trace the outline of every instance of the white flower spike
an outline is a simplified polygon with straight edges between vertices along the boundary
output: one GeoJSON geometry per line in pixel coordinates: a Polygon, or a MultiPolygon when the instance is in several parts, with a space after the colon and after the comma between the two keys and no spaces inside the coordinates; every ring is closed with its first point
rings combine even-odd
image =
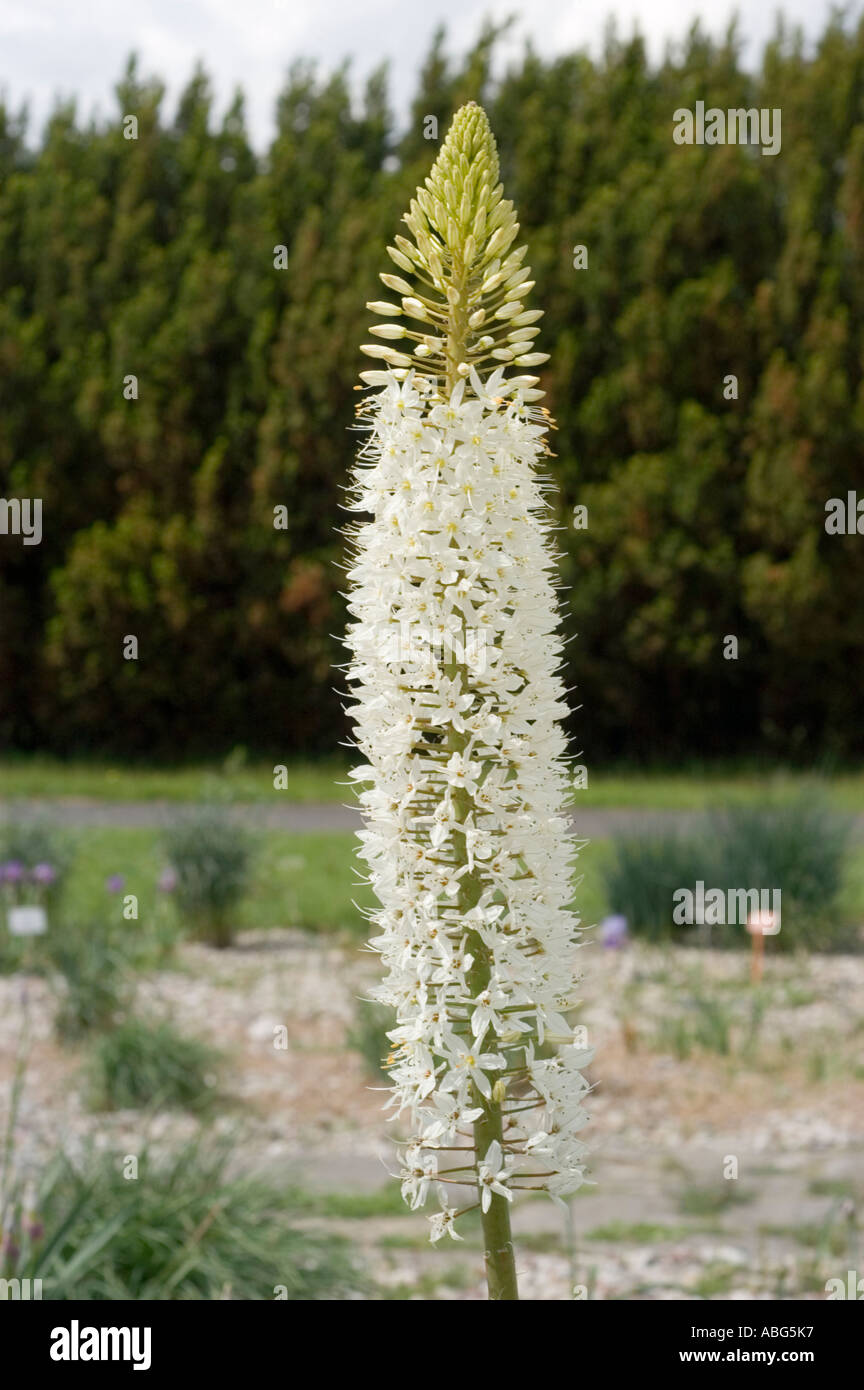
{"type": "Polygon", "coordinates": [[[393,1112],[410,1117],[413,1135],[402,1156],[402,1191],[413,1209],[438,1194],[430,1238],[456,1235],[454,1220],[472,1205],[482,1209],[490,1299],[518,1298],[508,1212],[515,1192],[543,1188],[561,1199],[583,1183],[584,1067],[591,1055],[573,1046],[565,1015],[573,995],[579,920],[571,912],[573,846],[562,810],[568,801],[563,689],[548,484],[540,471],[548,422],[535,376],[505,374],[547,360],[532,349],[538,313],[522,305],[531,284],[512,204],[503,199],[495,143],[482,108],[471,102],[456,114],[438,159],[403,219],[414,240],[399,236],[389,253],[402,275],[380,277],[401,303],[373,302],[377,336],[400,337],[404,351],[370,344],[364,350],[387,366],[361,375],[372,390],[358,412],[369,434],[355,470],[348,507],[368,518],[351,527],[349,679],[357,746],[367,762],[354,773],[366,821],[360,848],[381,907],[371,915],[386,977],[376,996],[396,1010],[391,1076],[393,1112]],[[447,1198],[460,1189],[470,1194],[457,1208],[447,1198]]]}

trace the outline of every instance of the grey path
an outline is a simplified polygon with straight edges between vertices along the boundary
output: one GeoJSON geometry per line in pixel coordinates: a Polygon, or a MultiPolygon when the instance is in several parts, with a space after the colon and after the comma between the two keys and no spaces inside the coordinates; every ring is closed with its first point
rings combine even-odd
{"type": "MultiPolygon", "coordinates": [[[[73,798],[0,802],[0,820],[16,813],[39,817],[58,825],[86,828],[157,828],[178,819],[191,808],[188,803],[166,801],[104,802],[73,798]]],[[[354,830],[361,826],[360,814],[350,807],[332,803],[245,803],[226,807],[228,813],[243,824],[264,829],[284,830],[293,833],[354,830]]],[[[601,838],[628,830],[643,830],[652,825],[665,829],[682,828],[693,821],[694,813],[600,808],[586,811],[573,819],[574,832],[587,838],[601,838]]]]}
{"type": "MultiPolygon", "coordinates": [[[[178,819],[192,807],[187,803],[166,801],[106,802],[75,798],[7,801],[0,800],[0,821],[16,813],[40,817],[55,824],[78,828],[158,828],[178,819]]],[[[245,803],[227,807],[228,813],[250,827],[284,831],[292,833],[356,830],[361,824],[359,813],[352,808],[333,803],[270,803],[245,803]]],[[[655,830],[665,832],[684,829],[703,819],[701,812],[618,808],[590,808],[572,818],[575,833],[588,839],[601,839],[627,832],[655,830]]],[[[853,838],[864,841],[864,815],[854,818],[853,838]]]]}

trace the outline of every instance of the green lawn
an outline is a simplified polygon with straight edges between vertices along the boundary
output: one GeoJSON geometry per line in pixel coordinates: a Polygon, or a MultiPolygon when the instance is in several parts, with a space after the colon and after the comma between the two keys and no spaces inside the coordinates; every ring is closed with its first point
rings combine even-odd
{"type": "MultiPolygon", "coordinates": [[[[295,836],[278,831],[262,831],[254,837],[257,847],[253,888],[238,914],[240,928],[296,926],[329,932],[347,932],[359,940],[364,938],[367,925],[358,908],[368,909],[375,904],[371,891],[357,876],[362,866],[354,854],[355,838],[348,832],[313,832],[295,836]]],[[[139,923],[146,924],[157,910],[165,911],[166,899],[155,887],[166,862],[158,830],[117,828],[71,832],[74,853],[63,913],[82,922],[112,912],[121,918],[124,895],[134,894],[138,897],[139,923]],[[107,877],[120,874],[126,879],[122,894],[110,894],[105,887],[107,877]]],[[[585,922],[594,922],[606,911],[598,871],[602,856],[609,853],[609,843],[598,841],[582,854],[584,880],[577,893],[577,902],[585,922]]]]}
{"type": "MultiPolygon", "coordinates": [[[[180,768],[139,768],[121,763],[60,762],[42,757],[13,757],[0,760],[0,801],[18,798],[85,798],[104,801],[204,801],[223,796],[239,802],[350,802],[352,791],[346,784],[349,761],[287,762],[287,786],[274,788],[274,761],[249,763],[234,754],[221,764],[180,768]]],[[[864,770],[819,776],[779,770],[737,769],[733,767],[701,768],[695,766],[682,771],[652,772],[589,768],[589,786],[576,792],[577,804],[587,807],[699,810],[733,798],[754,802],[767,795],[790,796],[815,782],[825,786],[833,804],[842,809],[864,813],[864,770]]]]}
{"type": "Polygon", "coordinates": [[[352,797],[351,787],[345,785],[349,763],[332,761],[315,763],[297,762],[281,764],[289,768],[285,788],[274,788],[274,770],[278,762],[247,764],[228,759],[222,764],[173,768],[141,768],[120,763],[61,762],[43,757],[15,757],[0,760],[0,800],[82,798],[98,801],[146,801],[203,802],[224,798],[240,802],[344,802],[352,797]]]}
{"type": "MultiPolygon", "coordinates": [[[[252,890],[240,909],[239,924],[243,929],[299,925],[318,930],[363,933],[363,921],[352,900],[362,906],[371,906],[371,893],[352,870],[360,863],[353,857],[354,839],[350,833],[310,833],[294,837],[278,831],[263,831],[255,836],[256,850],[252,890]]],[[[73,834],[76,850],[64,911],[80,919],[110,911],[121,913],[123,895],[135,893],[139,902],[139,920],[145,922],[165,898],[156,888],[159,875],[168,862],[162,847],[160,832],[148,829],[94,829],[73,834]],[[105,879],[112,874],[122,874],[126,881],[122,895],[112,895],[106,890],[105,879]]]]}

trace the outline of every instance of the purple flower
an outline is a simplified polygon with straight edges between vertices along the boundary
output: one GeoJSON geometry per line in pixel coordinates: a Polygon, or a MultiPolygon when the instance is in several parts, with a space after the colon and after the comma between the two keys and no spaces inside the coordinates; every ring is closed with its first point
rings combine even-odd
{"type": "Polygon", "coordinates": [[[0,877],[4,882],[11,883],[20,883],[24,877],[24,868],[22,863],[16,860],[12,860],[0,866],[0,877]]]}
{"type": "Polygon", "coordinates": [[[158,883],[159,890],[166,893],[171,893],[176,889],[177,883],[177,876],[176,872],[172,867],[168,867],[161,873],[158,883]]]}
{"type": "Polygon", "coordinates": [[[57,878],[57,872],[51,864],[43,862],[35,865],[32,871],[31,876],[33,882],[41,885],[48,886],[54,883],[57,878]]]}
{"type": "Polygon", "coordinates": [[[628,938],[627,918],[617,913],[604,918],[600,925],[600,939],[603,946],[610,949],[619,949],[627,944],[628,938]]]}
{"type": "Polygon", "coordinates": [[[106,888],[109,893],[122,893],[126,881],[124,876],[119,874],[113,874],[106,879],[106,888]]]}

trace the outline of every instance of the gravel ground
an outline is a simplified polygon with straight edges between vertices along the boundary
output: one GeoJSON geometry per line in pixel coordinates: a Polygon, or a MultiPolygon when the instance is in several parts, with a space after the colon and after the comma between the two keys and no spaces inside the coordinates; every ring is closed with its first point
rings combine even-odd
{"type": "MultiPolygon", "coordinates": [[[[823,1298],[826,1278],[864,1267],[857,1226],[864,1208],[864,956],[770,958],[760,1002],[755,1004],[744,957],[735,953],[634,947],[617,954],[590,947],[580,952],[584,1001],[579,1014],[597,1051],[591,1109],[592,1185],[571,1202],[569,1216],[544,1199],[525,1201],[514,1217],[523,1297],[563,1300],[582,1289],[590,1298],[823,1298]],[[732,1160],[738,1178],[723,1178],[732,1160]]],[[[296,931],[245,934],[230,952],[184,945],[176,969],[157,972],[138,983],[138,1012],[170,1019],[181,1030],[210,1040],[226,1053],[225,1100],[215,1125],[237,1134],[237,1165],[329,1193],[376,1193],[390,1184],[392,1130],[381,1116],[383,1097],[346,1041],[358,998],[376,971],[375,956],[296,931]]],[[[0,978],[0,1113],[6,1109],[18,1040],[27,1015],[32,1046],[18,1124],[19,1162],[36,1166],[59,1144],[72,1154],[91,1143],[119,1155],[137,1152],[143,1144],[172,1147],[197,1129],[190,1115],[87,1111],[81,1085],[85,1051],[56,1043],[52,1031],[54,996],[44,979],[0,978]]],[[[360,1244],[379,1282],[394,1298],[483,1298],[478,1232],[468,1228],[465,1243],[430,1248],[422,1214],[389,1215],[384,1204],[379,1215],[329,1222],[360,1244]]]]}

